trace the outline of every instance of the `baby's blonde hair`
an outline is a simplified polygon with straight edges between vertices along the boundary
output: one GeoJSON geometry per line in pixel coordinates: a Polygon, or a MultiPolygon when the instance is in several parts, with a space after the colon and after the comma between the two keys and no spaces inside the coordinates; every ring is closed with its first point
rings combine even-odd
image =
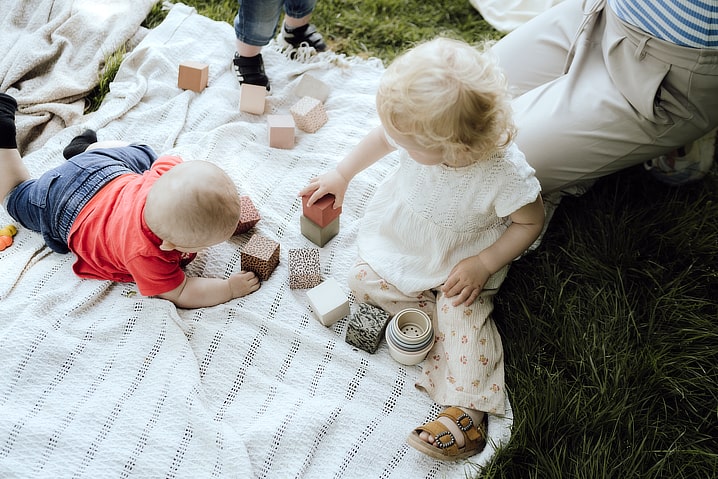
{"type": "Polygon", "coordinates": [[[396,58],[382,76],[376,97],[378,113],[384,127],[390,135],[394,132],[411,138],[423,148],[443,151],[447,164],[454,166],[462,166],[485,159],[510,144],[515,134],[515,127],[512,119],[510,99],[505,78],[495,59],[487,52],[485,46],[479,49],[464,42],[447,38],[436,38],[413,48],[396,58]]]}
{"type": "Polygon", "coordinates": [[[240,216],[240,201],[237,189],[233,181],[220,167],[205,161],[188,161],[176,165],[156,180],[152,186],[146,200],[144,218],[149,228],[161,239],[183,247],[193,247],[199,245],[216,244],[229,238],[236,229],[240,216]]]}

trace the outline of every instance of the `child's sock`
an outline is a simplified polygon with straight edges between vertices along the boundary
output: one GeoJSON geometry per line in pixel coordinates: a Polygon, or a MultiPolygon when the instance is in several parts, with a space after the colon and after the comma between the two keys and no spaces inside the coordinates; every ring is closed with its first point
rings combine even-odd
{"type": "Polygon", "coordinates": [[[17,101],[12,97],[4,93],[0,93],[0,149],[13,149],[17,148],[16,137],[15,114],[17,107],[17,101]]]}
{"type": "Polygon", "coordinates": [[[97,142],[97,137],[95,131],[88,129],[81,134],[73,138],[69,144],[63,149],[63,155],[67,160],[85,151],[89,145],[97,142]]]}

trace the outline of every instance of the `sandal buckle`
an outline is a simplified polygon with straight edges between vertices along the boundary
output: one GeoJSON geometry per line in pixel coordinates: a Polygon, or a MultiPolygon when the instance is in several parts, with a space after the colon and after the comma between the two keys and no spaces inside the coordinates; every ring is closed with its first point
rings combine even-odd
{"type": "Polygon", "coordinates": [[[444,449],[452,446],[456,443],[455,438],[451,432],[447,431],[443,431],[436,435],[435,436],[435,445],[440,449],[444,449]],[[442,438],[445,436],[449,436],[450,439],[445,442],[442,438]]]}
{"type": "Polygon", "coordinates": [[[474,423],[472,419],[468,414],[464,413],[456,419],[456,423],[460,430],[465,433],[465,432],[469,431],[473,426],[474,428],[474,423]],[[466,425],[462,423],[467,420],[466,425]]]}

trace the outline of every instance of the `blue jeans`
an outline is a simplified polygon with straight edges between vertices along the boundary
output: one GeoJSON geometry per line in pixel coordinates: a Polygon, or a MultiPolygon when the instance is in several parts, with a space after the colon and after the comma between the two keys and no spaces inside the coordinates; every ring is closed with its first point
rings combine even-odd
{"type": "Polygon", "coordinates": [[[126,147],[89,150],[66,161],[61,165],[44,173],[40,178],[24,181],[8,194],[6,201],[6,208],[9,214],[24,227],[41,233],[47,245],[54,251],[61,253],[69,252],[67,241],[72,226],[80,211],[99,190],[114,178],[130,173],[141,173],[149,169],[158,155],[147,145],[131,145],[126,147]]]}
{"type": "Polygon", "coordinates": [[[239,0],[239,6],[238,13],[234,20],[234,26],[237,40],[252,46],[266,46],[274,36],[282,10],[291,18],[302,18],[312,13],[318,0],[239,0]]]}

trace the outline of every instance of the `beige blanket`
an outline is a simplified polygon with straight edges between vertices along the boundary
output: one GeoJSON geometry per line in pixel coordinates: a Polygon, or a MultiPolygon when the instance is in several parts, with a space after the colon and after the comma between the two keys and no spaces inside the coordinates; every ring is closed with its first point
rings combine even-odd
{"type": "MultiPolygon", "coordinates": [[[[52,254],[39,235],[21,228],[13,245],[0,254],[0,418],[0,477],[99,477],[414,478],[471,477],[509,438],[512,421],[510,403],[507,417],[489,419],[490,442],[484,452],[465,463],[436,462],[407,446],[404,440],[413,427],[433,417],[442,409],[414,387],[422,368],[401,366],[390,358],[384,342],[373,356],[345,343],[346,317],[327,329],[314,317],[304,290],[288,289],[287,250],[314,246],[299,233],[301,205],[296,193],[312,177],[334,166],[377,122],[373,96],[383,68],[381,62],[323,53],[305,62],[287,60],[272,44],[263,53],[273,87],[266,113],[287,113],[297,99],[292,92],[302,73],[309,72],[332,87],[326,105],[330,121],[314,134],[297,131],[297,145],[288,151],[268,147],[265,116],[239,112],[239,87],[230,66],[235,36],[230,23],[212,21],[181,5],[176,5],[161,26],[151,31],[124,61],[105,102],[97,112],[74,121],[25,158],[34,175],[62,162],[61,149],[85,127],[97,128],[100,138],[145,142],[159,152],[174,152],[188,160],[205,159],[221,165],[256,205],[262,217],[254,231],[281,243],[280,265],[255,294],[213,308],[181,310],[165,300],[141,297],[134,285],[79,279],[71,273],[72,255],[52,254]],[[187,59],[209,64],[209,85],[201,94],[176,88],[178,64],[187,59]]],[[[396,157],[389,157],[357,176],[350,187],[341,218],[341,232],[320,251],[322,277],[337,279],[347,294],[346,274],[355,257],[355,229],[376,186],[396,164],[396,157]]],[[[251,231],[200,254],[187,274],[223,277],[241,269],[240,253],[251,231]]],[[[11,221],[2,210],[0,223],[11,221]]]]}

